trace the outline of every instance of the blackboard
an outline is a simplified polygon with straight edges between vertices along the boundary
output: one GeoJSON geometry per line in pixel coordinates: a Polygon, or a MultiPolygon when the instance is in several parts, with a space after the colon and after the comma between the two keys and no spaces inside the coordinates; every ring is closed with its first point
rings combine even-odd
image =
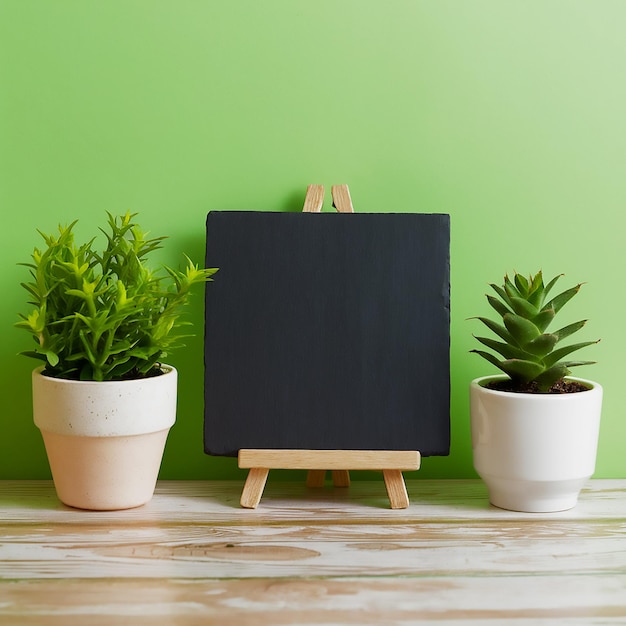
{"type": "Polygon", "coordinates": [[[418,450],[423,456],[448,454],[450,441],[449,399],[450,395],[449,358],[450,291],[449,286],[449,216],[442,214],[217,212],[208,213],[206,266],[220,268],[206,292],[205,323],[205,403],[204,442],[206,454],[234,456],[243,448],[346,450],[418,450]]]}

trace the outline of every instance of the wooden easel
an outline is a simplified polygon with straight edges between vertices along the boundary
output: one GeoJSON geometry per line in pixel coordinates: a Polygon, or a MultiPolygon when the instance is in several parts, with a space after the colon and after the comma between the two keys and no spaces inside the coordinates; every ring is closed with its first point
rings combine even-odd
{"type": "MultiPolygon", "coordinates": [[[[421,457],[419,451],[339,450],[248,449],[240,449],[238,456],[238,466],[249,471],[242,493],[240,503],[243,508],[256,508],[261,499],[270,469],[301,469],[308,470],[307,487],[323,487],[327,470],[332,471],[332,479],[335,487],[349,487],[350,483],[349,470],[381,470],[392,509],[408,508],[409,500],[402,472],[419,469],[421,457]]],[[[334,208],[340,213],[354,213],[348,185],[334,185],[331,190],[334,208]]],[[[308,185],[303,212],[320,212],[324,201],[324,187],[320,185],[308,185]]]]}

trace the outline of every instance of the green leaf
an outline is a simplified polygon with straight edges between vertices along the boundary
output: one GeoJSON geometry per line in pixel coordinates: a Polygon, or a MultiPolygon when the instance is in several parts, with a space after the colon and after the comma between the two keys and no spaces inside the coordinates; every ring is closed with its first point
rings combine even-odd
{"type": "Polygon", "coordinates": [[[579,366],[595,364],[595,361],[568,361],[566,362],[558,363],[547,370],[535,380],[542,391],[548,391],[552,385],[566,376],[571,374],[570,368],[579,366]]]}
{"type": "Polygon", "coordinates": [[[46,351],[45,354],[47,362],[53,367],[55,367],[59,362],[59,357],[55,352],[51,351],[46,351]]]}
{"type": "Polygon", "coordinates": [[[544,298],[547,297],[547,296],[556,283],[560,278],[564,274],[560,274],[560,275],[555,276],[548,284],[544,289],[544,298]]]}
{"type": "Polygon", "coordinates": [[[558,339],[556,335],[552,334],[543,334],[541,335],[524,346],[525,350],[538,357],[543,357],[552,351],[558,339]]]}
{"type": "Polygon", "coordinates": [[[110,356],[115,355],[122,353],[128,352],[132,346],[131,342],[126,339],[114,342],[113,342],[111,346],[109,347],[108,352],[110,356]]]}
{"type": "Polygon", "coordinates": [[[559,312],[564,305],[576,295],[583,284],[579,284],[563,292],[551,300],[548,304],[544,306],[544,309],[553,308],[555,312],[555,314],[559,312]]]}
{"type": "Polygon", "coordinates": [[[506,328],[488,318],[478,317],[474,319],[480,320],[484,324],[497,335],[505,341],[512,344],[516,342],[506,328]]]}
{"type": "Polygon", "coordinates": [[[555,350],[543,360],[547,367],[557,364],[562,358],[582,348],[598,343],[599,339],[595,341],[588,341],[569,345],[555,350]]]}
{"type": "Polygon", "coordinates": [[[513,297],[510,300],[515,313],[527,319],[531,320],[537,316],[540,312],[534,305],[530,304],[527,300],[521,298],[513,297]]]}
{"type": "Polygon", "coordinates": [[[530,286],[528,300],[531,304],[539,309],[542,304],[545,291],[544,289],[543,282],[542,272],[540,270],[535,276],[531,278],[531,284],[530,286]]]}
{"type": "Polygon", "coordinates": [[[504,289],[509,298],[518,297],[523,297],[523,295],[511,282],[508,276],[505,276],[504,283],[504,289]]]}
{"type": "Polygon", "coordinates": [[[558,364],[546,370],[546,371],[536,378],[535,382],[538,384],[540,391],[547,392],[553,384],[570,374],[569,368],[563,364],[558,364]]]}
{"type": "Polygon", "coordinates": [[[553,308],[549,308],[547,309],[543,309],[537,316],[532,319],[532,321],[542,333],[546,330],[554,318],[555,316],[555,312],[553,308]]]}
{"type": "Polygon", "coordinates": [[[47,362],[47,360],[46,355],[36,351],[25,351],[18,353],[21,355],[47,362]]]}
{"type": "Polygon", "coordinates": [[[515,273],[514,279],[516,287],[520,293],[525,297],[528,293],[529,289],[529,285],[527,280],[522,274],[515,273]]]}
{"type": "Polygon", "coordinates": [[[36,309],[27,316],[22,315],[23,321],[16,323],[16,327],[25,329],[30,331],[36,335],[42,334],[45,329],[46,325],[45,305],[43,305],[42,309],[36,309]]]}
{"type": "Polygon", "coordinates": [[[500,368],[508,374],[513,379],[520,380],[524,382],[530,382],[542,373],[544,370],[543,366],[535,362],[531,361],[516,359],[509,359],[500,363],[500,368]]]}
{"type": "Polygon", "coordinates": [[[574,367],[596,364],[596,361],[590,361],[584,360],[586,361],[577,360],[579,361],[566,361],[561,363],[561,365],[563,365],[569,368],[574,367]]]}
{"type": "Polygon", "coordinates": [[[132,357],[144,361],[150,360],[156,355],[160,354],[160,348],[156,346],[152,346],[134,347],[128,352],[132,357]]]}
{"type": "Polygon", "coordinates": [[[490,286],[494,289],[494,290],[500,297],[504,303],[510,306],[510,302],[509,297],[504,288],[492,283],[490,286]]]}
{"type": "Polygon", "coordinates": [[[79,337],[83,346],[86,356],[89,362],[93,367],[98,361],[88,337],[87,333],[81,330],[79,333],[79,337]]]}
{"type": "Polygon", "coordinates": [[[36,284],[30,283],[19,283],[23,288],[35,298],[35,305],[39,304],[41,296],[36,284]]]}
{"type": "Polygon", "coordinates": [[[541,333],[535,324],[524,318],[518,315],[512,314],[506,314],[503,319],[506,329],[507,329],[517,345],[522,348],[528,343],[539,336],[541,333]]]}
{"type": "Polygon", "coordinates": [[[73,289],[67,289],[66,292],[67,295],[76,297],[80,298],[84,300],[87,300],[91,295],[86,293],[82,290],[71,288],[73,289]]]}
{"type": "Polygon", "coordinates": [[[135,368],[136,361],[133,359],[128,358],[125,362],[118,363],[112,368],[107,372],[107,379],[113,380],[117,380],[121,379],[135,368]]]}
{"type": "Polygon", "coordinates": [[[477,354],[492,364],[503,371],[501,365],[501,361],[496,357],[492,354],[481,350],[472,350],[469,352],[477,354]]]}
{"type": "Polygon", "coordinates": [[[581,320],[581,321],[568,325],[554,332],[558,339],[556,340],[560,341],[565,338],[573,334],[582,328],[586,324],[587,320],[581,320]]]}
{"type": "Polygon", "coordinates": [[[506,359],[517,358],[523,359],[528,356],[524,351],[508,343],[504,343],[488,338],[477,336],[475,338],[481,343],[497,352],[506,359]]]}
{"type": "Polygon", "coordinates": [[[511,312],[507,306],[500,300],[490,295],[487,295],[488,302],[492,307],[494,309],[502,316],[503,316],[507,313],[511,312]]]}

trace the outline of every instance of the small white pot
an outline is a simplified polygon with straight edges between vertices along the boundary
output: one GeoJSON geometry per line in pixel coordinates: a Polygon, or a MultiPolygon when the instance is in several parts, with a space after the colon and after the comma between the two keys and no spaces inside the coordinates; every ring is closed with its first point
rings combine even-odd
{"type": "Polygon", "coordinates": [[[594,472],[599,432],[603,389],[598,383],[581,379],[571,378],[589,387],[588,391],[566,394],[536,394],[495,391],[484,387],[487,382],[503,378],[494,376],[475,379],[470,386],[470,412],[474,467],[487,486],[491,503],[499,508],[528,512],[552,512],[570,509],[576,505],[581,488],[594,472]]]}
{"type": "Polygon", "coordinates": [[[32,373],[34,422],[41,431],[58,497],[65,504],[78,508],[97,510],[112,510],[136,507],[148,502],[153,495],[168,433],[176,418],[177,372],[172,366],[162,366],[164,373],[158,376],[135,380],[98,382],[65,380],[42,375],[42,368],[38,368],[32,373]]]}

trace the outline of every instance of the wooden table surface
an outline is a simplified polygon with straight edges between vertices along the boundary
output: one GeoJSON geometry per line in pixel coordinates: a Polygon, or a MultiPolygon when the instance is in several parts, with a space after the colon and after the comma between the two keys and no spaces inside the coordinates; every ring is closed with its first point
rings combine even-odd
{"type": "Polygon", "coordinates": [[[626,624],[626,480],[591,480],[575,510],[550,514],[521,514],[490,507],[481,481],[407,480],[411,507],[391,511],[383,481],[353,482],[350,488],[309,489],[302,483],[273,482],[271,476],[258,510],[239,508],[241,482],[159,482],[154,499],[142,508],[119,512],[89,512],[73,510],[60,504],[50,482],[0,482],[0,624],[4,625],[215,625],[226,626],[377,624],[392,626],[418,623],[535,626],[543,624],[626,624]]]}

